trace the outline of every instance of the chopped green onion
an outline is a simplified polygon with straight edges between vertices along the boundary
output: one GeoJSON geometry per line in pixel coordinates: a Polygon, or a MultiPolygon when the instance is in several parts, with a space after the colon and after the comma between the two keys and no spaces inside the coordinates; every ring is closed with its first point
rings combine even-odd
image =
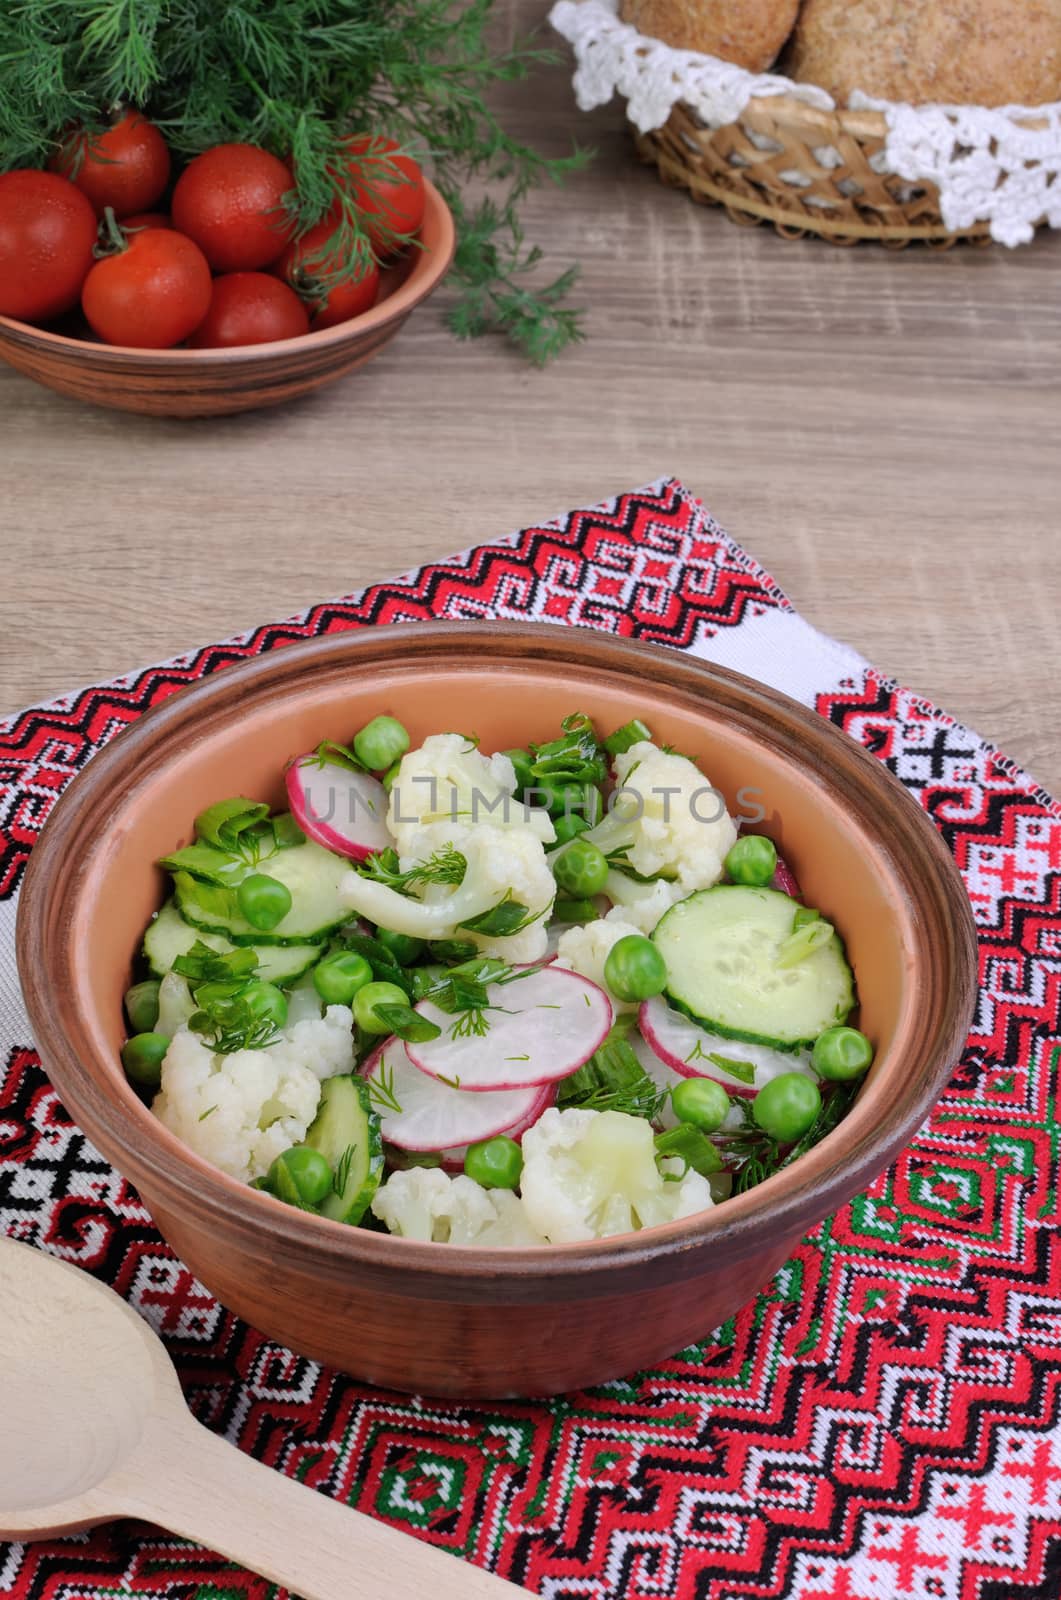
{"type": "Polygon", "coordinates": [[[335,765],[350,770],[361,772],[367,770],[351,746],[324,739],[316,748],[314,755],[319,766],[323,768],[327,764],[335,765]]]}
{"type": "Polygon", "coordinates": [[[799,907],[795,913],[791,930],[794,932],[805,926],[821,920],[821,915],[819,911],[811,908],[799,907]]]}
{"type": "Polygon", "coordinates": [[[815,921],[807,923],[789,935],[781,944],[777,960],[778,967],[791,968],[806,959],[830,941],[834,935],[833,925],[820,918],[815,921]]]}
{"type": "Polygon", "coordinates": [[[441,1028],[409,1007],[393,1003],[377,1003],[373,1008],[375,1016],[388,1025],[390,1032],[408,1042],[424,1042],[441,1036],[441,1028]]]}
{"type": "Polygon", "coordinates": [[[562,899],[558,898],[553,904],[553,920],[560,923],[581,924],[600,918],[600,912],[591,899],[562,899]]]}
{"type": "Polygon", "coordinates": [[[691,1169],[706,1177],[721,1170],[723,1163],[718,1150],[700,1129],[691,1124],[683,1123],[674,1128],[657,1135],[654,1141],[658,1160],[674,1156],[685,1162],[687,1170],[691,1169]]]}
{"type": "Polygon", "coordinates": [[[252,947],[240,947],[225,953],[217,952],[200,940],[196,940],[191,949],[173,959],[172,970],[189,981],[193,988],[205,982],[242,982],[249,978],[257,969],[257,956],[252,947]]]}
{"type": "Polygon", "coordinates": [[[307,842],[306,837],[290,812],[282,812],[271,818],[271,826],[276,849],[282,850],[303,845],[307,842]]]}
{"type": "Polygon", "coordinates": [[[458,924],[460,928],[475,932],[488,937],[506,937],[519,931],[537,920],[540,913],[531,915],[527,907],[519,902],[507,898],[485,912],[458,924]]]}
{"type": "Polygon", "coordinates": [[[438,961],[449,964],[462,963],[476,956],[478,947],[471,941],[452,939],[431,941],[428,948],[430,955],[438,961]]]}
{"type": "Polygon", "coordinates": [[[234,887],[236,876],[246,871],[246,861],[242,856],[204,843],[193,843],[159,859],[157,865],[172,873],[184,872],[203,882],[224,887],[234,887]]]}
{"type": "Polygon", "coordinates": [[[755,1068],[751,1062],[733,1058],[717,1053],[708,1053],[707,1059],[731,1076],[749,1085],[754,1084],[755,1068]]]}
{"type": "Polygon", "coordinates": [[[209,915],[216,918],[223,924],[236,920],[241,915],[234,890],[195,879],[184,870],[174,872],[174,881],[179,900],[186,896],[194,897],[196,905],[209,915]]]}
{"type": "Polygon", "coordinates": [[[651,730],[640,719],[634,718],[604,739],[603,748],[613,757],[626,753],[635,743],[652,740],[651,730]]]}
{"type": "Polygon", "coordinates": [[[595,1110],[613,1110],[652,1120],[660,1111],[665,1096],[645,1071],[625,1036],[630,1029],[617,1024],[592,1058],[558,1085],[557,1104],[560,1108],[577,1107],[595,1110]]]}
{"type": "Polygon", "coordinates": [[[195,830],[200,839],[222,850],[238,851],[242,835],[269,816],[268,804],[250,801],[244,797],[235,797],[217,803],[200,813],[195,820],[195,830]]]}
{"type": "Polygon", "coordinates": [[[374,979],[394,984],[408,994],[411,986],[408,972],[400,966],[391,953],[378,939],[353,929],[341,931],[338,937],[340,948],[361,955],[372,967],[374,979]]]}

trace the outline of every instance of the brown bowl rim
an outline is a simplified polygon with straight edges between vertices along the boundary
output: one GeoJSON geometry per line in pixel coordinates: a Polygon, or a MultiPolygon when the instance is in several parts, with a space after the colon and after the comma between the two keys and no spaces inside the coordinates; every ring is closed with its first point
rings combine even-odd
{"type": "Polygon", "coordinates": [[[59,333],[0,314],[0,331],[6,330],[25,346],[77,354],[91,363],[94,359],[119,357],[133,365],[152,368],[167,363],[220,365],[237,360],[250,362],[276,358],[279,351],[294,355],[341,346],[406,314],[431,294],[449,270],[457,246],[453,213],[436,187],[425,177],[425,212],[422,232],[438,228],[438,243],[429,249],[416,249],[410,272],[394,292],[359,315],[333,327],[267,343],[201,350],[192,348],[154,349],[107,344],[59,333]]]}
{"type": "Polygon", "coordinates": [[[267,1262],[278,1252],[297,1250],[332,1269],[404,1270],[422,1288],[449,1280],[488,1280],[540,1291],[550,1279],[580,1297],[609,1290],[599,1279],[620,1269],[664,1269],[672,1258],[711,1242],[731,1249],[728,1261],[757,1253],[768,1240],[803,1233],[809,1215],[820,1221],[872,1181],[909,1139],[938,1098],[966,1042],[976,995],[977,941],[971,906],[955,862],[929,817],[885,767],[846,734],[790,697],[735,671],[666,647],[565,624],[435,620],[346,631],[270,650],[177,691],[120,733],[77,775],[57,803],[32,850],[19,897],[16,936],[18,968],[34,1038],[44,1062],[60,1064],[53,1083],[91,1139],[123,1155],[118,1168],[136,1184],[211,1217],[267,1262]],[[690,696],[735,692],[759,718],[782,713],[810,745],[835,756],[869,787],[890,793],[906,822],[905,837],[916,846],[917,873],[906,873],[894,852],[882,847],[880,860],[921,895],[921,910],[931,910],[947,946],[939,1009],[931,1012],[934,1044],[920,1085],[898,1092],[886,1118],[859,1117],[859,1100],[837,1128],[790,1168],[703,1214],[610,1239],[532,1247],[489,1249],[421,1242],[344,1225],[299,1212],[219,1171],[175,1139],[125,1083],[119,1095],[108,1094],[81,1064],[81,1050],[61,1023],[53,995],[70,992],[64,943],[57,933],[83,870],[69,846],[82,816],[110,790],[112,773],[148,755],[159,766],[167,742],[216,703],[274,691],[274,682],[346,655],[365,664],[398,642],[407,657],[449,650],[451,667],[460,654],[522,647],[544,665],[563,656],[571,640],[596,656],[603,673],[618,667],[635,684],[638,668],[669,690],[690,696]],[[45,958],[53,931],[61,960],[46,976],[45,958]]]}

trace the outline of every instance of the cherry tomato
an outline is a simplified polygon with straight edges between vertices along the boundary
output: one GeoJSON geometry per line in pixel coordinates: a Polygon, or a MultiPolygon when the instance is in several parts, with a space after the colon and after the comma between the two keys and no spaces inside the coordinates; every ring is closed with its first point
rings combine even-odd
{"type": "Polygon", "coordinates": [[[0,314],[24,320],[46,320],[69,310],[76,302],[92,265],[98,223],[89,201],[72,183],[60,176],[33,170],[16,170],[0,176],[0,314]]]}
{"type": "Polygon", "coordinates": [[[126,248],[95,263],[84,285],[82,304],[86,318],[95,332],[107,343],[138,348],[169,348],[179,343],[197,328],[210,308],[212,282],[208,265],[196,243],[172,230],[150,229],[130,236],[126,248]]]}
{"type": "Polygon", "coordinates": [[[123,230],[127,233],[148,228],[159,228],[173,230],[174,225],[169,215],[162,212],[140,212],[122,219],[123,230]]]}
{"type": "Polygon", "coordinates": [[[159,200],[169,180],[171,162],[167,146],[159,130],[136,110],[126,110],[113,125],[100,134],[78,129],[67,137],[49,162],[49,169],[68,177],[90,201],[99,217],[109,206],[119,219],[149,208],[159,200]]]}
{"type": "Polygon", "coordinates": [[[193,348],[215,348],[254,345],[292,338],[309,331],[309,318],[306,309],[293,290],[273,276],[264,273],[240,272],[221,276],[214,281],[210,305],[204,319],[191,336],[189,343],[193,348]]]}
{"type": "Polygon", "coordinates": [[[312,229],[300,239],[290,244],[274,269],[309,305],[314,330],[330,327],[346,321],[368,309],[375,303],[380,275],[378,265],[371,259],[366,262],[359,277],[351,282],[338,284],[329,289],[322,289],[319,278],[332,272],[340,263],[338,245],[328,248],[338,225],[337,218],[329,218],[312,229]]]}
{"type": "Polygon", "coordinates": [[[357,209],[366,222],[366,230],[374,249],[381,255],[392,253],[402,244],[395,244],[393,236],[414,234],[422,222],[426,203],[423,175],[419,166],[410,156],[397,153],[402,148],[395,141],[382,136],[360,135],[345,141],[345,149],[349,157],[350,192],[357,209]],[[373,226],[371,219],[378,217],[383,227],[373,226]]]}
{"type": "Polygon", "coordinates": [[[198,244],[214,270],[223,273],[258,270],[277,260],[292,237],[294,224],[286,217],[282,207],[283,196],[294,187],[290,169],[274,155],[256,146],[231,143],[217,146],[192,160],[178,181],[171,201],[174,226],[198,244]]]}

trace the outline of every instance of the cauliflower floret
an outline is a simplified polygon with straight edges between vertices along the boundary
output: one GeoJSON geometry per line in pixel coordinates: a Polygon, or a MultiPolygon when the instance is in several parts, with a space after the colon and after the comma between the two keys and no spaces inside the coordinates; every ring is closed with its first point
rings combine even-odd
{"type": "Polygon", "coordinates": [[[414,1168],[392,1173],[373,1198],[372,1211],[393,1234],[420,1240],[493,1247],[536,1245],[547,1242],[528,1223],[521,1200],[509,1191],[488,1191],[464,1174],[452,1177],[440,1169],[414,1168]]]}
{"type": "Polygon", "coordinates": [[[606,919],[621,923],[627,927],[633,924],[637,930],[646,935],[651,933],[664,913],[684,895],[685,891],[676,883],[661,879],[649,884],[639,882],[614,869],[608,873],[604,892],[614,903],[606,919]]]}
{"type": "Polygon", "coordinates": [[[334,1076],[353,1072],[355,1064],[352,1025],[353,1020],[350,1008],[341,1004],[326,1007],[323,1017],[307,1018],[290,1023],[273,1046],[268,1049],[283,1071],[286,1065],[308,1067],[320,1081],[334,1076]]]}
{"type": "Polygon", "coordinates": [[[427,939],[468,938],[485,953],[500,956],[513,963],[532,962],[545,954],[547,945],[546,921],[557,889],[540,839],[530,828],[444,822],[422,825],[408,835],[409,849],[400,856],[404,868],[428,859],[448,843],[465,856],[467,867],[460,886],[428,885],[415,895],[402,893],[352,871],[339,884],[343,903],[362,916],[393,931],[427,939]],[[520,903],[535,920],[516,934],[501,936],[471,933],[459,925],[496,907],[505,899],[520,903]]]}
{"type": "Polygon", "coordinates": [[[402,759],[390,795],[387,826],[402,857],[413,853],[413,837],[424,825],[441,822],[528,828],[546,844],[555,841],[555,827],[544,811],[533,811],[516,799],[517,781],[511,760],[500,752],[487,758],[461,734],[449,733],[429,736],[419,748],[409,751],[402,759]]]}
{"type": "Polygon", "coordinates": [[[720,800],[696,765],[685,757],[664,752],[649,741],[640,741],[615,759],[616,784],[624,791],[616,800],[613,810],[593,829],[581,836],[598,845],[606,855],[626,847],[630,864],[636,871],[651,878],[663,873],[676,878],[679,890],[675,899],[714,885],[721,878],[724,858],[736,840],[738,832],[720,800]]]}
{"type": "MultiPolygon", "coordinates": [[[[610,913],[605,918],[568,928],[561,934],[557,943],[557,965],[579,973],[609,993],[604,977],[604,967],[611,949],[623,937],[640,934],[640,929],[632,923],[623,920],[621,914],[610,913]]],[[[624,1002],[611,995],[615,1011],[632,1011],[637,1009],[637,1005],[624,1002]]]]}
{"type": "Polygon", "coordinates": [[[679,1181],[667,1181],[658,1169],[652,1127],[646,1120],[616,1112],[549,1108],[522,1138],[524,1165],[520,1185],[525,1215],[530,1223],[553,1243],[601,1238],[652,1226],[710,1208],[713,1202],[708,1180],[691,1170],[679,1181]]]}
{"type": "Polygon", "coordinates": [[[161,1067],[161,1088],[153,1103],[154,1114],[192,1150],[233,1177],[249,1181],[264,1174],[278,1154],[303,1140],[317,1112],[322,1079],[353,1070],[352,1012],[345,1006],[330,1006],[323,1018],[303,1020],[289,1029],[271,1046],[216,1055],[198,1035],[182,1028],[174,1035],[161,1067]]]}

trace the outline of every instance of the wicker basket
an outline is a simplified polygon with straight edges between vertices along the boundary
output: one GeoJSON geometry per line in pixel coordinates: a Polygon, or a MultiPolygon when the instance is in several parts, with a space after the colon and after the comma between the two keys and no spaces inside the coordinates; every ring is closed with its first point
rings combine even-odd
{"type": "Polygon", "coordinates": [[[787,95],[750,100],[738,121],[717,129],[706,128],[685,104],[676,104],[663,128],[636,137],[641,158],[656,165],[664,182],[687,189],[695,201],[723,206],[732,220],[747,226],[769,221],[786,239],[815,234],[837,245],[851,245],[868,239],[899,250],[916,241],[944,250],[960,240],[990,243],[989,225],[982,222],[963,232],[950,232],[940,217],[938,189],[931,183],[913,185],[880,169],[886,136],[884,115],[873,111],[821,111],[787,95]]]}

